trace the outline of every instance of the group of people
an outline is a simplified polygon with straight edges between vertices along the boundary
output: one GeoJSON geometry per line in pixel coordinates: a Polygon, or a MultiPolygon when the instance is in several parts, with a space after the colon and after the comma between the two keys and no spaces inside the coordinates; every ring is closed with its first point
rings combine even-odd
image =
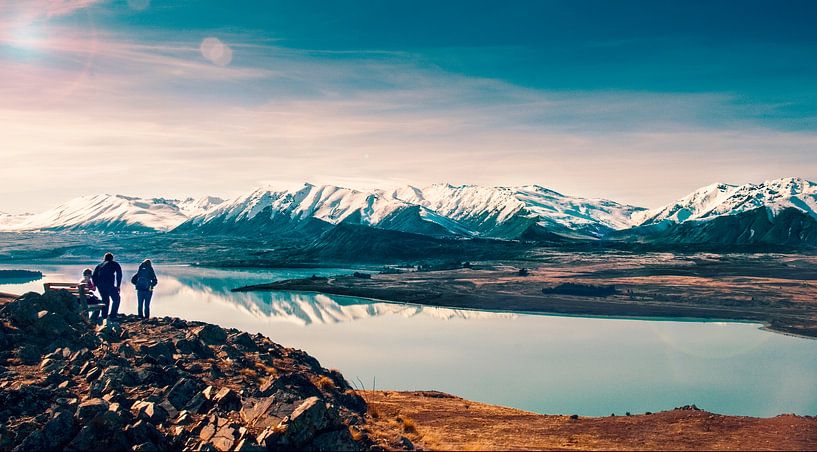
{"type": "MultiPolygon", "coordinates": [[[[102,262],[92,270],[88,268],[83,271],[83,276],[79,284],[84,284],[89,298],[88,303],[105,304],[102,309],[93,312],[91,319],[98,324],[103,319],[116,320],[119,314],[119,307],[121,299],[120,292],[123,274],[120,264],[115,261],[112,253],[106,253],[102,262]],[[97,298],[95,290],[100,294],[97,298]]],[[[138,271],[131,277],[131,282],[135,287],[137,296],[138,318],[148,318],[150,314],[150,305],[154,289],[158,281],[150,259],[145,259],[139,266],[138,271]]]]}

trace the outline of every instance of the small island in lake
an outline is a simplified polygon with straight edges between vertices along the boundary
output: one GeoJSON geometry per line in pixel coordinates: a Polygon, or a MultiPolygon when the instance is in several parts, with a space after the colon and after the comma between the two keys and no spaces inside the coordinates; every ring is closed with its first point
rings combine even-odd
{"type": "Polygon", "coordinates": [[[5,284],[22,284],[43,279],[43,275],[41,271],[20,270],[14,269],[12,270],[0,270],[0,283],[5,284]]]}

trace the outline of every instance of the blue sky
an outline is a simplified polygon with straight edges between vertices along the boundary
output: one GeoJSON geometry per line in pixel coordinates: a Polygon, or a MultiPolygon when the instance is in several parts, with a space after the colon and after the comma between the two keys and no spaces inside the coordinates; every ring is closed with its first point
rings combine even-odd
{"type": "Polygon", "coordinates": [[[654,208],[701,186],[717,181],[741,183],[793,175],[817,180],[817,2],[611,2],[607,1],[463,2],[331,2],[34,0],[0,3],[0,150],[3,154],[1,211],[39,210],[76,195],[105,191],[141,195],[236,194],[260,183],[291,184],[305,180],[361,187],[442,181],[507,185],[538,183],[566,193],[609,198],[654,208]]]}

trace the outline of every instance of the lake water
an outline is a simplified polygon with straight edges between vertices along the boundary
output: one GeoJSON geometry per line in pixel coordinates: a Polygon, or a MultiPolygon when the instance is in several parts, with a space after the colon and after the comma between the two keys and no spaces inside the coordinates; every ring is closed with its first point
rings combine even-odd
{"type": "MultiPolygon", "coordinates": [[[[319,359],[323,366],[340,370],[349,380],[361,386],[395,390],[436,389],[474,400],[544,413],[603,415],[658,411],[693,403],[704,409],[726,414],[771,416],[782,413],[817,414],[817,341],[762,331],[756,323],[694,322],[585,318],[472,311],[375,302],[357,298],[304,293],[231,293],[230,288],[286,278],[350,273],[341,269],[289,270],[222,270],[177,266],[157,266],[159,282],[151,308],[154,316],[177,316],[265,334],[282,345],[303,349],[319,359]]],[[[0,292],[42,291],[42,282],[79,280],[82,267],[74,265],[26,265],[0,266],[43,271],[46,279],[32,283],[0,286],[0,292]]],[[[135,294],[127,282],[120,312],[135,313],[135,294]]],[[[126,282],[134,272],[136,264],[124,265],[126,282]]]]}

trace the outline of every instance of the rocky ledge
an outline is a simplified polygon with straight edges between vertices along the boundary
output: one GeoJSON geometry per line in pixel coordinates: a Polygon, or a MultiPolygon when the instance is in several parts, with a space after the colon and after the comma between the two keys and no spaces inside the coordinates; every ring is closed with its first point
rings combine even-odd
{"type": "Polygon", "coordinates": [[[322,368],[316,360],[304,352],[279,346],[264,336],[176,318],[140,320],[130,315],[95,329],[80,316],[76,299],[66,292],[50,292],[43,296],[32,292],[12,301],[0,302],[0,450],[165,450],[170,449],[223,450],[305,449],[310,450],[356,450],[377,448],[363,428],[367,406],[339,372],[322,368]]]}

